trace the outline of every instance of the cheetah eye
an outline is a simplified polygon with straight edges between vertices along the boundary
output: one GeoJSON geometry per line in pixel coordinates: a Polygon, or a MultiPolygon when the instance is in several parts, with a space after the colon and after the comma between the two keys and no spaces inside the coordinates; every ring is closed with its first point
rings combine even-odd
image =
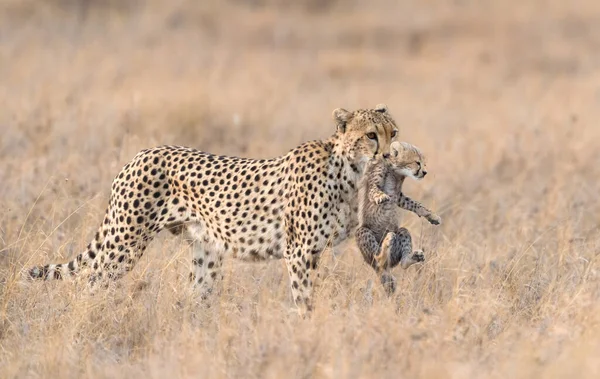
{"type": "Polygon", "coordinates": [[[367,137],[372,140],[376,140],[377,138],[376,134],[372,132],[370,133],[369,134],[368,132],[367,137]]]}
{"type": "Polygon", "coordinates": [[[392,138],[396,137],[397,133],[397,130],[393,130],[391,134],[391,138],[392,138]]]}

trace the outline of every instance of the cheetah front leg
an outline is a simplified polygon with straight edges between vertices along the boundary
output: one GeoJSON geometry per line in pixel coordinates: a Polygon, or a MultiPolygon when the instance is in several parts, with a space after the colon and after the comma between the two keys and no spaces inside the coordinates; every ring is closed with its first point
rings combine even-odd
{"type": "Polygon", "coordinates": [[[368,195],[370,200],[375,203],[379,205],[380,204],[382,204],[391,200],[390,196],[389,196],[376,186],[372,186],[369,191],[368,195]]]}
{"type": "Polygon", "coordinates": [[[398,206],[402,208],[410,211],[416,214],[421,217],[425,217],[430,223],[436,225],[441,224],[441,218],[430,210],[422,205],[422,204],[408,197],[401,193],[398,199],[398,206]]]}
{"type": "Polygon", "coordinates": [[[285,256],[285,260],[289,275],[291,288],[292,296],[297,307],[300,315],[304,317],[312,311],[312,305],[313,285],[311,272],[316,269],[317,257],[313,256],[312,252],[302,248],[297,247],[287,252],[285,256]]]}
{"type": "Polygon", "coordinates": [[[373,202],[377,204],[382,204],[391,200],[391,197],[385,193],[382,189],[384,184],[385,178],[386,167],[384,164],[380,164],[373,167],[373,168],[367,179],[368,183],[369,192],[368,193],[369,199],[373,202]]]}

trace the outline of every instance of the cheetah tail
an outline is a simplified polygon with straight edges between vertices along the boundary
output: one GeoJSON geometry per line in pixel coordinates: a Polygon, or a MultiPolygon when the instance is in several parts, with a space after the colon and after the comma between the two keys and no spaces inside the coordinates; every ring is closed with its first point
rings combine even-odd
{"type": "Polygon", "coordinates": [[[81,253],[73,260],[67,263],[61,264],[47,264],[42,266],[38,266],[31,268],[28,272],[30,279],[53,280],[51,279],[59,280],[63,280],[63,274],[67,273],[70,275],[75,275],[79,270],[80,266],[77,262],[81,262],[82,258],[86,253],[81,253]]]}
{"type": "Polygon", "coordinates": [[[28,270],[28,275],[29,279],[38,280],[62,280],[65,275],[72,276],[79,274],[82,269],[86,267],[91,266],[101,247],[104,235],[102,225],[96,234],[94,239],[87,247],[85,251],[77,255],[74,259],[69,262],[60,264],[49,264],[34,267],[28,270]]]}

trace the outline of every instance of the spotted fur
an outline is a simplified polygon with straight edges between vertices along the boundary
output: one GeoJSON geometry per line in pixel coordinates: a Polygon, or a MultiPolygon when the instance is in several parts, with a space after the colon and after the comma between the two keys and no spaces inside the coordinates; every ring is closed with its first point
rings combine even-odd
{"type": "Polygon", "coordinates": [[[183,233],[192,241],[193,250],[191,279],[198,287],[208,290],[221,275],[222,259],[227,256],[249,261],[284,258],[288,268],[293,298],[302,313],[311,309],[313,275],[322,249],[342,242],[357,225],[357,187],[367,162],[374,157],[389,156],[390,145],[396,138],[397,126],[383,104],[371,109],[364,109],[351,112],[337,108],[333,113],[336,126],[336,134],[325,140],[304,143],[283,156],[265,160],[220,156],[184,147],[164,146],[141,151],[121,171],[113,181],[108,207],[102,223],[87,249],[73,260],[64,264],[50,264],[33,268],[29,272],[30,278],[57,279],[77,275],[84,269],[89,271],[90,283],[119,278],[132,269],[156,234],[165,228],[176,234],[183,233]]]}
{"type": "Polygon", "coordinates": [[[391,157],[387,159],[375,159],[368,163],[364,177],[360,184],[359,191],[359,221],[360,225],[356,232],[356,240],[365,261],[372,266],[379,275],[382,283],[389,293],[393,293],[395,289],[395,280],[389,271],[399,264],[405,269],[415,263],[424,261],[423,251],[413,251],[411,236],[408,230],[398,226],[398,207],[411,211],[435,224],[441,223],[441,218],[427,208],[403,194],[402,187],[405,177],[411,177],[420,181],[427,173],[425,167],[425,158],[418,148],[410,144],[394,142],[391,146],[391,157]]]}

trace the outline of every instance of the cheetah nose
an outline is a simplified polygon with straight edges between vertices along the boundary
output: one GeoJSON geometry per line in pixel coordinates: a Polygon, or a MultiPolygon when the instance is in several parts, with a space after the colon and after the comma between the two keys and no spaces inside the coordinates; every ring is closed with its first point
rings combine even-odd
{"type": "Polygon", "coordinates": [[[383,158],[387,159],[390,158],[390,154],[389,153],[385,153],[384,155],[383,153],[383,158]]]}
{"type": "Polygon", "coordinates": [[[422,171],[423,177],[427,174],[427,171],[424,170],[422,171]]]}

